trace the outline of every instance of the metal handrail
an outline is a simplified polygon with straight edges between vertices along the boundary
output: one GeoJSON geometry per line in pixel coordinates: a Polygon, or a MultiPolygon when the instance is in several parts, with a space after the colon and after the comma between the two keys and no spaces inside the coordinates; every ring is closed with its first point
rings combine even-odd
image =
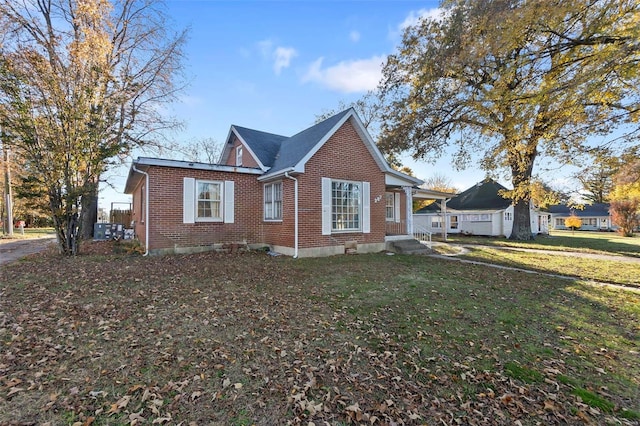
{"type": "Polygon", "coordinates": [[[432,232],[421,226],[417,225],[414,224],[413,234],[414,238],[422,243],[422,242],[426,242],[428,247],[431,248],[432,238],[432,232]]]}

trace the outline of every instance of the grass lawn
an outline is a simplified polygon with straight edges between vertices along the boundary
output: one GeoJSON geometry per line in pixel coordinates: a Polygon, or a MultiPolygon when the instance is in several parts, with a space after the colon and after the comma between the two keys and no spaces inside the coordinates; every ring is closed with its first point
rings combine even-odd
{"type": "Polygon", "coordinates": [[[13,237],[6,234],[0,234],[0,243],[13,241],[17,239],[26,239],[39,238],[47,236],[55,236],[55,232],[53,228],[24,228],[24,233],[21,233],[20,228],[14,228],[13,233],[13,237]]]}
{"type": "Polygon", "coordinates": [[[635,424],[640,420],[640,293],[596,287],[582,283],[449,262],[427,257],[379,254],[296,260],[259,254],[227,255],[206,253],[186,256],[149,257],[91,254],[68,259],[42,254],[0,269],[0,424],[208,424],[221,425],[330,424],[516,424],[594,423],[635,424]]]}
{"type": "Polygon", "coordinates": [[[571,251],[600,254],[614,254],[627,256],[640,257],[640,234],[633,237],[623,237],[619,234],[614,232],[576,231],[552,231],[549,236],[541,235],[537,236],[535,240],[529,241],[512,241],[502,237],[461,236],[457,235],[449,235],[448,241],[453,243],[466,244],[494,245],[504,247],[514,247],[563,251],[571,251]]]}
{"type": "Polygon", "coordinates": [[[640,286],[640,262],[630,262],[601,259],[585,258],[544,253],[526,252],[501,248],[495,249],[484,247],[471,247],[469,252],[458,257],[462,258],[496,264],[554,274],[578,277],[583,279],[615,284],[640,286]]]}

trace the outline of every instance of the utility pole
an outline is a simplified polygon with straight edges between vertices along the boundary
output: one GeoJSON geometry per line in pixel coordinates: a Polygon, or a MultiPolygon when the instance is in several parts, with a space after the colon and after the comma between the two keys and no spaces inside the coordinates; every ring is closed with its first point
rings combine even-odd
{"type": "Polygon", "coordinates": [[[13,236],[13,226],[12,203],[12,193],[10,169],[10,149],[6,142],[6,136],[4,132],[0,132],[0,136],[2,140],[2,145],[4,153],[5,175],[5,208],[7,213],[6,218],[6,224],[5,233],[9,236],[13,236]]]}

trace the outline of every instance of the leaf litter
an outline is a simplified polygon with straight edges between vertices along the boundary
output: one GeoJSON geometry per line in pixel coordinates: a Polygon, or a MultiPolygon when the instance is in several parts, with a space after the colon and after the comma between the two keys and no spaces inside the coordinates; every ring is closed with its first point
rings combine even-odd
{"type": "MultiPolygon", "coordinates": [[[[1,271],[0,336],[0,424],[182,424],[401,425],[424,424],[633,424],[634,420],[584,404],[571,390],[576,386],[558,377],[579,375],[577,361],[590,355],[567,335],[566,323],[543,331],[548,356],[532,358],[516,345],[538,344],[505,325],[470,309],[452,309],[451,289],[447,291],[436,260],[423,259],[420,267],[400,256],[346,257],[297,261],[258,254],[204,254],[150,258],[93,254],[69,259],[48,255],[10,266],[1,271]],[[505,364],[514,358],[539,372],[541,379],[531,382],[510,376],[505,364]],[[427,303],[417,303],[402,274],[412,274],[419,268],[422,297],[427,303]],[[472,327],[493,327],[494,332],[486,334],[472,327]],[[462,325],[471,323],[472,335],[462,325]]],[[[462,292],[470,291],[467,299],[478,305],[493,291],[509,299],[519,297],[521,276],[502,273],[499,286],[490,283],[496,272],[473,267],[466,271],[451,271],[462,292]]],[[[609,368],[623,368],[631,359],[621,350],[598,348],[587,363],[610,356],[593,371],[603,377],[609,368]]],[[[606,394],[620,407],[638,410],[639,400],[630,394],[606,394]]],[[[638,389],[637,377],[625,379],[638,389]]]]}

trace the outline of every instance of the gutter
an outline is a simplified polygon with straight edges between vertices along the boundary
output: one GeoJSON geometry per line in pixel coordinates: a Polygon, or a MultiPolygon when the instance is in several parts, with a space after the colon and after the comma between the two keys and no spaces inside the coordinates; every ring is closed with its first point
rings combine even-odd
{"type": "Polygon", "coordinates": [[[285,177],[294,181],[294,254],[293,258],[296,259],[298,258],[299,246],[299,218],[298,203],[299,205],[298,198],[298,181],[295,177],[290,176],[287,170],[284,174],[285,177]]]}
{"type": "Polygon", "coordinates": [[[296,172],[295,167],[289,167],[289,168],[281,170],[271,174],[265,174],[257,178],[258,181],[267,181],[278,178],[278,177],[283,176],[292,179],[296,180],[288,175],[288,173],[292,172],[296,172]]]}
{"type": "Polygon", "coordinates": [[[140,170],[135,167],[135,163],[132,163],[132,171],[145,175],[145,204],[146,202],[145,211],[145,252],[142,256],[148,256],[149,252],[149,196],[148,198],[149,192],[149,176],[147,172],[140,170]]]}

